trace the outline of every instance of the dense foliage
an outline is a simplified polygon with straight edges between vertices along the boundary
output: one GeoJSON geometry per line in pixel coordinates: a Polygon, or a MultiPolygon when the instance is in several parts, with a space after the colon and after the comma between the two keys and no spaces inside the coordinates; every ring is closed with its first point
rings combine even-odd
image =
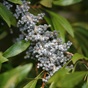
{"type": "Polygon", "coordinates": [[[88,88],[88,42],[87,44],[88,38],[88,7],[88,1],[86,0],[1,0],[0,3],[0,88],[88,88]]]}

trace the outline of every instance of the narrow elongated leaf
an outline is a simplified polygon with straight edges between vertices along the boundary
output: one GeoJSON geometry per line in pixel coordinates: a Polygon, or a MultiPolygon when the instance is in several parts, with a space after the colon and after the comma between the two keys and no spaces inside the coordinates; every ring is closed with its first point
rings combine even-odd
{"type": "Polygon", "coordinates": [[[86,85],[88,88],[88,75],[87,77],[87,81],[86,85]]]}
{"type": "Polygon", "coordinates": [[[33,80],[30,82],[24,87],[22,88],[35,88],[37,83],[37,80],[33,80]]]}
{"type": "Polygon", "coordinates": [[[83,84],[82,88],[88,88],[87,82],[83,84]]]}
{"type": "Polygon", "coordinates": [[[0,88],[15,88],[17,84],[23,80],[27,75],[31,69],[32,68],[32,64],[26,64],[28,65],[20,66],[10,71],[6,72],[2,74],[0,74],[0,88]]]}
{"type": "Polygon", "coordinates": [[[87,83],[86,84],[88,88],[88,76],[87,78],[87,83]]]}
{"type": "Polygon", "coordinates": [[[65,41],[65,31],[61,25],[57,22],[56,23],[56,19],[52,19],[48,17],[45,17],[46,22],[51,25],[52,25],[51,28],[52,31],[55,30],[59,31],[58,30],[60,31],[60,35],[64,43],[65,41]]]}
{"type": "Polygon", "coordinates": [[[12,14],[5,6],[0,3],[0,15],[5,21],[8,25],[10,28],[11,25],[16,26],[16,20],[14,16],[12,14]]]}
{"type": "Polygon", "coordinates": [[[20,0],[7,0],[9,1],[16,4],[22,4],[22,1],[20,0]]]}
{"type": "Polygon", "coordinates": [[[46,7],[47,7],[51,8],[52,6],[52,4],[53,0],[41,0],[40,3],[41,4],[46,7]]]}
{"type": "Polygon", "coordinates": [[[81,2],[83,0],[53,0],[53,4],[56,5],[65,6],[70,5],[81,2]]]}
{"type": "Polygon", "coordinates": [[[52,32],[54,29],[53,24],[51,19],[48,18],[50,17],[44,16],[44,18],[49,25],[53,25],[51,27],[52,32]]]}
{"type": "Polygon", "coordinates": [[[31,81],[26,85],[22,88],[35,88],[38,80],[41,78],[43,72],[41,72],[35,79],[31,81]]]}
{"type": "Polygon", "coordinates": [[[84,76],[88,74],[88,71],[83,71],[79,72],[69,73],[69,71],[67,69],[63,68],[62,68],[54,74],[49,80],[48,82],[50,83],[54,82],[54,85],[58,88],[73,88],[80,82],[81,82],[84,77],[84,76]]]}
{"type": "Polygon", "coordinates": [[[7,59],[4,57],[3,58],[1,51],[0,53],[0,64],[4,63],[5,62],[9,60],[7,59]]]}
{"type": "Polygon", "coordinates": [[[66,32],[62,25],[60,24],[58,20],[56,22],[56,19],[52,19],[52,24],[53,22],[54,29],[60,32],[60,35],[63,41],[64,43],[65,41],[65,32],[66,32]]]}
{"type": "Polygon", "coordinates": [[[68,70],[63,68],[62,68],[56,72],[49,80],[48,82],[50,83],[54,82],[55,83],[61,81],[62,78],[67,74],[68,74],[68,70]]]}
{"type": "Polygon", "coordinates": [[[65,37],[65,31],[66,31],[73,37],[74,37],[74,33],[72,27],[68,21],[63,17],[58,14],[55,13],[47,10],[48,13],[50,14],[53,25],[55,29],[55,30],[59,30],[62,38],[64,41],[65,37]]]}
{"type": "Polygon", "coordinates": [[[84,59],[88,60],[88,58],[82,55],[82,54],[77,53],[73,55],[72,60],[75,65],[75,62],[79,60],[80,59],[84,59]]]}
{"type": "Polygon", "coordinates": [[[62,79],[59,84],[57,81],[57,83],[58,87],[63,88],[74,88],[78,83],[82,81],[85,75],[88,74],[88,71],[85,71],[81,72],[76,72],[69,74],[62,78],[62,79]]]}
{"type": "Polygon", "coordinates": [[[77,40],[79,44],[82,49],[82,50],[85,54],[88,58],[88,42],[87,44],[88,38],[87,40],[88,36],[88,30],[82,27],[78,26],[76,26],[75,29],[74,34],[75,32],[75,37],[77,40]]]}
{"type": "Polygon", "coordinates": [[[57,30],[57,32],[59,28],[61,39],[62,37],[63,42],[65,42],[65,30],[62,29],[64,28],[60,25],[56,23],[58,22],[55,23],[53,18],[53,20],[48,17],[44,16],[46,17],[44,17],[47,23],[51,25],[52,25],[51,28],[52,31],[57,30]],[[61,29],[61,30],[60,31],[60,29],[61,29]]]}
{"type": "Polygon", "coordinates": [[[0,35],[0,40],[6,37],[8,33],[5,31],[3,31],[0,35]]]}
{"type": "Polygon", "coordinates": [[[53,81],[49,87],[50,88],[56,88],[56,85],[53,81]]]}
{"type": "Polygon", "coordinates": [[[81,33],[79,34],[84,36],[82,37],[88,37],[88,29],[86,29],[87,26],[85,24],[85,27],[82,27],[82,23],[80,26],[75,26],[76,29],[75,32],[81,33]]]}
{"type": "Polygon", "coordinates": [[[73,23],[73,26],[78,26],[84,28],[88,30],[88,23],[86,22],[76,22],[78,23],[73,23]]]}
{"type": "Polygon", "coordinates": [[[3,56],[7,58],[12,57],[19,54],[25,50],[27,49],[30,44],[30,43],[23,40],[21,41],[20,41],[16,43],[6,50],[3,54],[3,56]]]}

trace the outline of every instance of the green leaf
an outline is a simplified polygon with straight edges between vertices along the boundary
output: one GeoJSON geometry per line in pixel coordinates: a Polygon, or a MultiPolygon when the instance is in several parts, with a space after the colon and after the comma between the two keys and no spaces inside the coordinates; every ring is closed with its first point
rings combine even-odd
{"type": "Polygon", "coordinates": [[[41,72],[35,79],[31,81],[26,85],[22,88],[35,88],[38,80],[41,78],[43,72],[41,72]]]}
{"type": "Polygon", "coordinates": [[[86,85],[88,88],[88,74],[87,77],[87,81],[86,85]]]}
{"type": "Polygon", "coordinates": [[[0,35],[0,40],[6,37],[8,33],[5,31],[3,31],[0,35]]]}
{"type": "Polygon", "coordinates": [[[16,4],[22,4],[22,1],[20,0],[7,0],[9,1],[16,4]]]}
{"type": "Polygon", "coordinates": [[[88,88],[88,86],[87,82],[83,84],[82,88],[88,88]]]}
{"type": "Polygon", "coordinates": [[[28,65],[20,66],[10,71],[6,72],[2,74],[0,74],[0,88],[15,88],[17,84],[23,80],[27,75],[31,69],[32,68],[32,64],[26,64],[28,65]]]}
{"type": "Polygon", "coordinates": [[[53,25],[50,27],[53,32],[54,29],[53,24],[51,19],[48,18],[50,17],[44,16],[44,18],[49,25],[53,25]]]}
{"type": "Polygon", "coordinates": [[[77,40],[79,44],[79,47],[81,47],[84,54],[88,57],[88,43],[87,42],[88,38],[87,40],[88,36],[88,30],[82,27],[78,26],[74,27],[75,31],[74,30],[75,36],[75,37],[77,40]]]}
{"type": "Polygon", "coordinates": [[[10,25],[16,26],[16,20],[12,13],[3,5],[0,3],[0,16],[5,20],[9,27],[12,26],[10,25]]]}
{"type": "Polygon", "coordinates": [[[37,83],[37,80],[33,80],[30,82],[24,87],[22,88],[35,88],[37,83]]]}
{"type": "Polygon", "coordinates": [[[50,88],[56,88],[56,86],[54,82],[53,81],[49,87],[50,88]]]}
{"type": "Polygon", "coordinates": [[[53,0],[53,4],[55,5],[66,6],[78,3],[82,1],[83,0],[53,0]]]}
{"type": "Polygon", "coordinates": [[[57,83],[58,87],[63,88],[74,88],[77,84],[81,82],[86,74],[88,74],[88,71],[83,71],[79,72],[76,72],[68,74],[64,77],[62,79],[59,84],[57,81],[57,83]]]}
{"type": "Polygon", "coordinates": [[[52,6],[52,4],[53,0],[41,0],[40,3],[41,4],[46,7],[47,7],[51,8],[52,6]]]}
{"type": "Polygon", "coordinates": [[[79,26],[88,30],[88,23],[86,22],[78,22],[71,24],[74,26],[79,26]]]}
{"type": "Polygon", "coordinates": [[[6,50],[3,54],[3,56],[7,58],[15,56],[19,54],[25,50],[27,49],[30,44],[30,42],[27,42],[23,40],[21,41],[20,41],[16,43],[6,50]]]}
{"type": "Polygon", "coordinates": [[[68,70],[63,68],[60,69],[50,78],[48,82],[50,83],[54,82],[55,83],[61,81],[62,78],[67,74],[68,74],[68,70]]]}
{"type": "Polygon", "coordinates": [[[83,54],[75,53],[72,58],[73,63],[75,64],[77,60],[78,61],[80,59],[84,59],[88,60],[88,58],[82,55],[83,54]]]}
{"type": "Polygon", "coordinates": [[[57,87],[55,88],[73,88],[80,82],[81,82],[84,77],[84,76],[88,74],[88,71],[83,71],[79,72],[69,73],[68,69],[62,68],[56,72],[49,80],[48,82],[51,83],[55,83],[53,84],[57,87]]]}
{"type": "Polygon", "coordinates": [[[85,27],[81,27],[84,26],[81,24],[76,26],[75,24],[75,32],[79,32],[81,36],[82,34],[84,37],[88,37],[88,29],[86,28],[88,26],[84,25],[85,27]]]}
{"type": "Polygon", "coordinates": [[[0,53],[0,64],[4,63],[5,62],[9,60],[7,59],[4,57],[3,58],[1,51],[0,53]]]}
{"type": "Polygon", "coordinates": [[[63,17],[58,14],[55,13],[47,10],[47,11],[50,15],[53,25],[55,29],[55,30],[59,30],[61,35],[62,39],[65,40],[65,31],[66,31],[73,37],[74,37],[74,33],[72,27],[68,21],[63,17]]]}

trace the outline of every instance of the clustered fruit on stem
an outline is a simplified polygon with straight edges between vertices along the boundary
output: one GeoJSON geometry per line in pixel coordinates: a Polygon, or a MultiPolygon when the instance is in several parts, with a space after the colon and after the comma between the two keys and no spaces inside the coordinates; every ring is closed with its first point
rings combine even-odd
{"type": "MultiPolygon", "coordinates": [[[[58,33],[55,31],[51,31],[47,29],[51,26],[46,24],[42,25],[38,25],[39,20],[43,19],[43,18],[45,14],[43,13],[41,13],[36,16],[29,12],[30,8],[29,5],[30,3],[25,0],[22,0],[23,4],[21,5],[16,5],[16,7],[14,15],[16,18],[18,22],[17,23],[17,27],[18,27],[21,34],[20,34],[18,39],[17,37],[17,41],[23,40],[27,41],[31,41],[30,47],[29,48],[27,52],[26,51],[26,56],[23,58],[26,58],[37,59],[38,63],[37,68],[41,68],[47,72],[47,75],[44,79],[43,77],[43,82],[47,82],[48,79],[57,71],[67,63],[65,62],[67,62],[71,59],[72,55],[71,54],[67,54],[67,50],[69,49],[72,44],[69,40],[67,43],[63,43],[60,37],[58,37],[58,33]]],[[[8,4],[7,6],[9,6],[8,4]]],[[[4,2],[5,4],[5,1],[4,2]]]]}

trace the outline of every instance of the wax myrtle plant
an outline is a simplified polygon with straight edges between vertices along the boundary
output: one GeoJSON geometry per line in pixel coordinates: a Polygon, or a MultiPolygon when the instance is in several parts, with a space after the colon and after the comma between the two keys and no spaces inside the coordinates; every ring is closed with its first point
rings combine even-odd
{"type": "MultiPolygon", "coordinates": [[[[42,0],[38,1],[30,0],[2,0],[0,3],[0,8],[1,24],[1,28],[4,29],[8,28],[8,30],[11,34],[11,36],[13,36],[12,40],[14,44],[3,53],[1,51],[0,56],[0,65],[1,69],[0,80],[2,79],[2,81],[0,81],[0,88],[41,88],[70,88],[83,87],[85,86],[87,88],[88,84],[87,82],[88,80],[88,76],[87,78],[88,72],[88,66],[87,68],[88,61],[87,63],[88,58],[83,55],[87,56],[86,50],[78,50],[78,53],[74,53],[78,46],[77,39],[73,38],[78,34],[74,34],[78,31],[73,31],[73,29],[77,29],[78,26],[76,25],[72,28],[71,24],[63,17],[60,15],[53,12],[52,5],[56,5],[63,6],[74,4],[79,2],[82,0],[74,1],[76,0],[66,2],[65,0],[50,0],[52,1],[46,0],[42,0]],[[11,58],[16,59],[13,56],[16,56],[23,52],[24,55],[20,57],[23,58],[18,64],[18,67],[11,64],[15,61],[13,60],[8,60],[8,58],[11,58]],[[71,45],[73,47],[71,51],[70,49],[71,45]],[[29,74],[30,69],[33,68],[31,72],[29,74]],[[85,55],[80,54],[80,52],[82,53],[82,51],[85,55]],[[7,71],[2,69],[7,69],[7,71]],[[34,64],[29,64],[29,63],[33,63],[34,64]],[[24,64],[26,65],[21,65],[24,64]],[[2,67],[5,66],[7,67],[2,67]],[[28,73],[28,78],[27,76],[28,73]]],[[[7,32],[3,32],[1,29],[1,32],[5,35],[2,37],[5,37],[7,32]]]]}

